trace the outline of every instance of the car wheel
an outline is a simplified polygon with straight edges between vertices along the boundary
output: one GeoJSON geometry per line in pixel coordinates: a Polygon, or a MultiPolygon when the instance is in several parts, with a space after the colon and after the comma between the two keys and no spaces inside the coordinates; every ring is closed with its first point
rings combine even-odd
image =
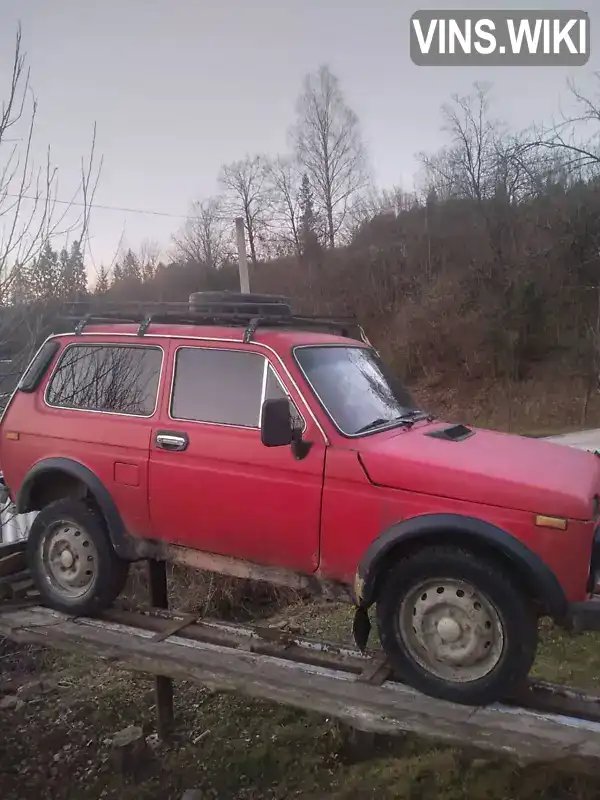
{"type": "Polygon", "coordinates": [[[124,587],[128,572],[128,563],[117,555],[108,536],[103,519],[99,514],[82,502],[69,499],[60,499],[44,507],[36,517],[31,527],[27,542],[29,568],[35,585],[45,603],[56,610],[79,615],[91,615],[99,613],[111,605],[124,587]]]}
{"type": "Polygon", "coordinates": [[[398,562],[387,575],[377,602],[377,620],[382,646],[399,678],[428,695],[468,705],[483,705],[506,698],[524,683],[533,663],[537,646],[537,618],[528,600],[502,568],[469,552],[455,548],[429,548],[398,562]]]}

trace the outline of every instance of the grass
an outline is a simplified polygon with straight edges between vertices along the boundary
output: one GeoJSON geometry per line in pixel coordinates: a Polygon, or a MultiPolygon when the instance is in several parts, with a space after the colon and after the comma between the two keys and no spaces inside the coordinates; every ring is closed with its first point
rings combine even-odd
{"type": "MultiPolygon", "coordinates": [[[[120,672],[75,656],[41,652],[37,666],[31,667],[36,655],[29,654],[28,668],[56,674],[59,685],[47,695],[31,697],[16,709],[0,711],[0,796],[5,800],[48,797],[73,800],[179,800],[185,789],[198,788],[204,798],[291,798],[347,800],[402,798],[413,800],[502,800],[533,800],[537,798],[592,800],[600,795],[600,778],[560,773],[551,768],[519,768],[512,763],[451,748],[433,746],[413,737],[378,740],[375,751],[362,754],[343,727],[324,717],[237,696],[212,693],[195,685],[181,682],[176,685],[177,742],[169,746],[154,742],[148,762],[142,765],[136,779],[125,779],[112,768],[110,736],[130,724],[140,725],[150,735],[154,729],[153,686],[147,678],[120,672]]],[[[573,637],[544,626],[536,672],[541,677],[590,688],[600,688],[600,636],[589,634],[573,637]]],[[[302,634],[349,642],[351,613],[347,606],[299,602],[277,614],[302,634]]],[[[12,674],[19,668],[16,652],[12,651],[12,674]]]]}

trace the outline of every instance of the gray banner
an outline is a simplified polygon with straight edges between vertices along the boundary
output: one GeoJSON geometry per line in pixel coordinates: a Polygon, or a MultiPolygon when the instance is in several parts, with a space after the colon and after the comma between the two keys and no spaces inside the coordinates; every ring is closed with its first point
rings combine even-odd
{"type": "Polygon", "coordinates": [[[586,64],[590,56],[590,21],[587,12],[571,10],[492,10],[473,11],[424,10],[415,12],[410,20],[410,53],[412,61],[419,66],[580,66],[586,64]]]}

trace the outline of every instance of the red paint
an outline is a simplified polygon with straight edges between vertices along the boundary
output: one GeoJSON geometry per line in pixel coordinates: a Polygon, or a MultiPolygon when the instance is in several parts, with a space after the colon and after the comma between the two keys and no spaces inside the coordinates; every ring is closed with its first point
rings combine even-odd
{"type": "Polygon", "coordinates": [[[135,464],[119,462],[115,462],[114,467],[114,475],[115,483],[121,484],[129,486],[138,487],[140,479],[139,472],[139,466],[135,464]]]}
{"type": "Polygon", "coordinates": [[[59,337],[63,348],[70,342],[160,345],[165,352],[156,412],[146,418],[47,407],[43,397],[53,364],[35,394],[17,393],[1,421],[4,431],[19,432],[19,439],[0,437],[0,457],[6,481],[15,497],[30,469],[43,458],[66,457],[87,466],[111,493],[127,528],[133,536],[160,539],[198,549],[352,583],[358,562],[371,542],[393,523],[430,513],[451,513],[475,517],[500,527],[536,552],[556,575],[571,602],[585,598],[593,529],[593,498],[600,490],[599,459],[592,454],[542,441],[480,430],[462,442],[448,442],[423,435],[444,425],[420,421],[411,429],[394,429],[355,438],[342,437],[312,393],[291,353],[296,344],[356,344],[340,337],[317,333],[259,330],[251,344],[243,344],[240,329],[152,325],[151,335],[132,337],[138,326],[119,325],[88,328],[85,335],[59,337]],[[168,414],[175,348],[181,346],[224,347],[251,350],[268,358],[308,423],[303,437],[314,444],[306,459],[295,460],[289,447],[265,448],[256,429],[172,420],[168,414]],[[155,432],[185,433],[190,443],[184,452],[169,452],[155,447],[155,432]],[[565,517],[569,519],[567,531],[535,527],[535,514],[565,517]]]}

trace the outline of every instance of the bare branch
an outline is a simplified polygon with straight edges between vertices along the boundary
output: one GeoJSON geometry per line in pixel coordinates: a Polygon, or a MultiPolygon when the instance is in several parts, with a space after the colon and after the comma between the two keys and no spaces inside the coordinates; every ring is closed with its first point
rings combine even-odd
{"type": "Polygon", "coordinates": [[[210,269],[219,269],[232,253],[232,225],[224,210],[224,202],[222,197],[214,197],[206,200],[193,203],[190,215],[182,229],[173,238],[178,256],[181,260],[205,265],[210,269]]]}
{"type": "Polygon", "coordinates": [[[219,181],[225,192],[223,207],[224,213],[229,213],[232,221],[235,216],[240,216],[244,218],[252,262],[256,264],[258,260],[258,250],[261,240],[265,238],[267,224],[266,215],[269,204],[269,187],[267,179],[267,159],[263,156],[257,155],[253,157],[248,156],[242,160],[223,166],[220,174],[219,181]]]}

